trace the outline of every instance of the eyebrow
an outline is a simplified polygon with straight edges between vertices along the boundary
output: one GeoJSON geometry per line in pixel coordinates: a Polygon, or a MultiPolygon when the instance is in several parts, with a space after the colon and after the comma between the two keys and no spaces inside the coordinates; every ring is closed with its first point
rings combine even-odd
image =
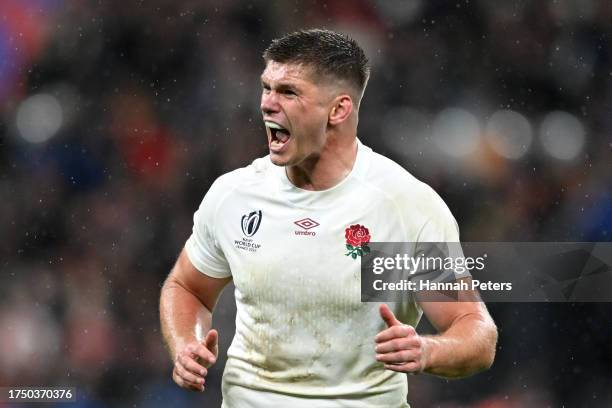
{"type": "MultiPolygon", "coordinates": [[[[281,91],[286,90],[290,90],[294,91],[296,90],[300,90],[299,86],[293,83],[287,82],[278,82],[275,88],[281,91]]],[[[261,76],[260,81],[262,86],[270,86],[269,81],[262,77],[261,76]]]]}

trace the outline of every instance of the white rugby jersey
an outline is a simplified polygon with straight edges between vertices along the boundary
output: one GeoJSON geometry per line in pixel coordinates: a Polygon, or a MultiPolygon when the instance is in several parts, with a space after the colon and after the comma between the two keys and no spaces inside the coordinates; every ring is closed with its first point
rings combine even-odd
{"type": "MultiPolygon", "coordinates": [[[[222,387],[225,407],[289,407],[293,408],[330,407],[407,407],[407,375],[387,370],[375,358],[375,335],[386,327],[378,312],[378,303],[360,303],[360,259],[349,254],[345,229],[357,224],[367,228],[372,242],[429,242],[458,241],[458,229],[455,220],[442,200],[430,187],[416,179],[397,164],[359,143],[356,161],[350,174],[336,186],[324,191],[308,191],[295,187],[286,176],[285,168],[273,165],[268,157],[257,159],[250,165],[221,176],[211,187],[194,216],[193,232],[186,244],[187,254],[196,268],[207,275],[218,278],[231,276],[235,285],[235,296],[237,308],[236,333],[228,352],[222,387]]],[[[416,327],[422,312],[415,300],[408,296],[403,302],[388,304],[402,322],[416,327]]]]}

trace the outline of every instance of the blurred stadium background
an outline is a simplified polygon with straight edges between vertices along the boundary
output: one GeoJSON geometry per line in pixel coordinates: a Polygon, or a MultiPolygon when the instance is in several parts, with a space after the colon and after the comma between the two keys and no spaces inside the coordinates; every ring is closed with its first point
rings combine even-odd
{"type": "MultiPolygon", "coordinates": [[[[371,58],[373,73],[362,108],[359,138],[379,152],[393,158],[441,193],[458,220],[464,241],[609,241],[612,223],[612,3],[605,0],[512,1],[461,0],[457,1],[396,0],[261,1],[1,0],[0,15],[0,385],[71,385],[79,388],[79,402],[71,407],[116,407],[219,406],[222,362],[211,372],[205,394],[184,393],[170,381],[171,364],[161,342],[157,309],[160,286],[189,234],[193,212],[215,177],[267,153],[259,109],[259,76],[263,66],[260,54],[272,38],[300,28],[322,26],[349,33],[362,43],[371,58]]],[[[494,304],[489,307],[501,330],[496,366],[472,379],[452,382],[425,376],[411,377],[409,399],[415,407],[612,407],[612,304],[494,304]]],[[[225,352],[234,328],[231,291],[226,291],[215,318],[225,352]]]]}

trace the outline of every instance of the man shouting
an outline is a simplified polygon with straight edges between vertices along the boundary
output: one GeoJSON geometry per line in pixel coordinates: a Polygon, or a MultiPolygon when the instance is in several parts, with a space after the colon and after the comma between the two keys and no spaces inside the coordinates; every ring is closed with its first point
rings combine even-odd
{"type": "Polygon", "coordinates": [[[193,231],[162,289],[160,310],[164,336],[174,361],[173,379],[180,387],[203,391],[208,367],[216,362],[218,333],[211,328],[212,312],[222,289],[233,279],[237,309],[236,330],[223,376],[223,407],[407,407],[407,373],[427,373],[456,379],[489,368],[494,359],[497,330],[483,302],[420,302],[412,294],[390,306],[360,301],[360,262],[369,242],[459,242],[458,227],[447,206],[435,192],[392,161],[372,151],[357,139],[358,112],[370,71],[365,54],[356,42],[341,34],[325,30],[308,30],[290,34],[272,42],[264,54],[265,68],[261,76],[261,112],[268,139],[269,155],[217,179],[205,196],[194,217],[193,231]],[[414,330],[423,312],[441,334],[422,337],[414,330]]]}

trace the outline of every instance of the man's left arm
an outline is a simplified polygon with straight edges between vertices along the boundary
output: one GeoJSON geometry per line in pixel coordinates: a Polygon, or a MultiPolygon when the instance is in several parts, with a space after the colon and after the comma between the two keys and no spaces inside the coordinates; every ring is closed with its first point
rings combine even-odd
{"type": "Polygon", "coordinates": [[[472,302],[422,302],[421,306],[426,316],[438,331],[437,335],[418,335],[412,326],[406,325],[397,320],[387,305],[380,305],[380,314],[388,327],[376,336],[376,359],[385,364],[385,368],[395,371],[409,373],[417,373],[424,372],[447,378],[459,378],[471,375],[489,368],[494,360],[497,338],[497,329],[483,302],[476,301],[472,302]]]}

